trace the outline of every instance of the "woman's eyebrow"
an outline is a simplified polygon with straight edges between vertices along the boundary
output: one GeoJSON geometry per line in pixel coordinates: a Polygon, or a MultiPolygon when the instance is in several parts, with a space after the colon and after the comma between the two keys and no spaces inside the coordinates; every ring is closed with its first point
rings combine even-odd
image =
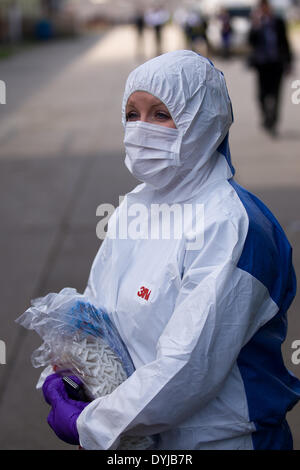
{"type": "Polygon", "coordinates": [[[126,108],[131,107],[136,107],[136,105],[134,103],[128,102],[126,106],[126,108]]]}
{"type": "Polygon", "coordinates": [[[162,106],[167,109],[166,105],[163,104],[165,103],[160,102],[156,104],[151,105],[153,106],[152,107],[162,106]]]}
{"type": "MultiPolygon", "coordinates": [[[[163,107],[163,108],[166,112],[170,113],[170,112],[167,107],[163,102],[159,101],[158,102],[151,104],[150,105],[150,109],[156,108],[159,107],[163,107]]],[[[139,105],[139,103],[137,103],[133,100],[128,100],[127,104],[126,105],[126,109],[127,111],[130,107],[131,108],[137,109],[139,105]]]]}

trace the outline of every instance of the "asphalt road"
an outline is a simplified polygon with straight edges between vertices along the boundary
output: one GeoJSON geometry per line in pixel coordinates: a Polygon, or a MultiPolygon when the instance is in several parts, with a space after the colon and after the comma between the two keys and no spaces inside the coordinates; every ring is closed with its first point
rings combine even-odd
{"type": "MultiPolygon", "coordinates": [[[[0,208],[1,231],[0,246],[1,305],[0,338],[6,345],[6,364],[0,365],[0,449],[68,449],[73,448],[57,439],[46,423],[48,408],[38,391],[34,388],[41,370],[32,368],[30,358],[32,351],[40,345],[39,337],[15,324],[14,320],[29,307],[30,299],[71,286],[81,292],[85,287],[91,263],[101,242],[96,235],[96,207],[103,202],[117,206],[119,197],[134,187],[136,183],[123,164],[121,112],[121,102],[126,76],[137,64],[134,31],[127,27],[120,27],[104,35],[89,35],[77,39],[45,44],[28,50],[0,63],[0,78],[7,83],[7,104],[0,107],[0,208]]],[[[260,129],[255,97],[255,78],[241,60],[222,61],[216,58],[215,64],[224,71],[233,104],[235,120],[231,133],[231,148],[237,181],[262,199],[271,209],[285,230],[293,246],[296,274],[300,277],[300,218],[299,214],[300,188],[299,119],[300,107],[291,103],[291,83],[300,77],[300,63],[298,58],[293,74],[286,79],[282,98],[282,121],[279,139],[273,140],[260,129]]],[[[300,339],[300,302],[298,294],[289,312],[289,329],[283,352],[287,367],[300,379],[300,366],[292,363],[292,342],[300,339]]],[[[294,449],[300,449],[300,403],[288,415],[294,438],[294,449]]],[[[183,48],[182,38],[174,28],[169,28],[164,37],[164,50],[183,48]]],[[[147,35],[145,57],[150,57],[155,49],[150,31],[147,35]]],[[[298,43],[294,44],[299,56],[298,43]]]]}

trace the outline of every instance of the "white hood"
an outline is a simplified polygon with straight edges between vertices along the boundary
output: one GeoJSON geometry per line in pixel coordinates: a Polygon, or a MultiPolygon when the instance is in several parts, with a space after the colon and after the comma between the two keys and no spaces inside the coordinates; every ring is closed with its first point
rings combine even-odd
{"type": "MultiPolygon", "coordinates": [[[[229,179],[235,174],[231,162],[228,141],[228,132],[233,120],[232,108],[223,74],[207,59],[194,52],[186,50],[180,50],[162,55],[148,61],[137,68],[128,76],[122,106],[122,123],[126,127],[126,106],[129,96],[136,91],[146,91],[161,100],[167,107],[177,127],[183,135],[180,156],[180,164],[176,173],[168,186],[156,191],[154,197],[176,201],[183,200],[190,197],[203,186],[206,182],[221,178],[229,179]]],[[[139,190],[148,192],[155,190],[145,183],[139,190]]]]}

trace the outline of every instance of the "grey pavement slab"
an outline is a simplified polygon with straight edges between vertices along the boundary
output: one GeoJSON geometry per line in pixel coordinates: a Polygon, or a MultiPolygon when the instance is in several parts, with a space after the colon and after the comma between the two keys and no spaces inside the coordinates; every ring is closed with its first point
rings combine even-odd
{"type": "Polygon", "coordinates": [[[40,43],[38,47],[33,45],[22,52],[0,61],[0,72],[1,80],[4,80],[7,86],[7,103],[4,109],[0,106],[0,123],[7,119],[7,113],[11,113],[15,110],[19,109],[20,105],[43,88],[44,84],[55,79],[60,70],[71,64],[97,43],[98,43],[100,38],[105,36],[105,33],[101,34],[90,34],[73,38],[67,38],[40,43]]]}
{"type": "MultiPolygon", "coordinates": [[[[0,108],[0,210],[1,232],[0,241],[1,263],[0,267],[1,287],[0,339],[4,339],[7,345],[7,365],[0,365],[0,449],[68,449],[73,448],[58,440],[47,425],[46,418],[49,409],[35,385],[41,371],[31,367],[30,354],[41,342],[36,334],[25,330],[14,323],[14,319],[28,307],[32,298],[68,287],[74,287],[80,291],[85,288],[92,261],[101,243],[96,234],[96,208],[103,203],[118,204],[119,197],[133,188],[136,183],[123,164],[124,154],[122,147],[123,132],[120,118],[121,102],[126,76],[137,64],[134,54],[134,31],[126,27],[115,29],[103,37],[93,36],[41,46],[0,63],[0,77],[8,81],[10,105],[0,108]]],[[[275,142],[260,129],[255,97],[255,78],[239,60],[228,61],[216,60],[216,65],[224,71],[234,108],[235,120],[231,133],[231,147],[237,181],[260,197],[274,213],[285,230],[294,248],[294,262],[298,279],[300,275],[300,245],[299,108],[290,102],[291,81],[300,76],[299,59],[293,75],[284,82],[281,135],[275,142]]],[[[282,350],[286,364],[300,379],[300,366],[291,363],[291,344],[294,339],[300,339],[299,293],[290,309],[288,336],[282,350]]],[[[295,449],[300,449],[300,405],[298,404],[288,415],[294,437],[295,449]]],[[[173,29],[166,34],[165,45],[169,48],[180,48],[181,38],[177,31],[173,29]]],[[[148,57],[153,52],[148,46],[148,57]]]]}

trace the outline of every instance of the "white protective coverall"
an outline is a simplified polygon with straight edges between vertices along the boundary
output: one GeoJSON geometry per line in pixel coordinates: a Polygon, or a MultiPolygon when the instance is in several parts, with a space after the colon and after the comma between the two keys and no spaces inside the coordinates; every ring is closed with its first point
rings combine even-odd
{"type": "MultiPolygon", "coordinates": [[[[127,347],[136,368],[135,372],[109,395],[96,399],[84,409],[77,421],[81,445],[86,449],[116,449],[121,435],[156,435],[154,449],[292,449],[291,434],[285,418],[286,412],[296,404],[300,396],[300,382],[284,365],[280,347],[286,336],[286,313],[295,295],[296,281],[291,259],[292,249],[277,220],[260,200],[235,182],[228,142],[228,132],[233,119],[231,105],[223,75],[210,61],[191,51],[175,51],[155,58],[138,67],[128,76],[123,103],[123,123],[126,128],[125,108],[128,98],[135,91],[146,91],[158,98],[167,106],[179,132],[180,145],[176,162],[161,174],[172,172],[171,181],[158,187],[159,174],[155,186],[144,182],[127,194],[109,221],[108,231],[93,264],[85,294],[89,300],[109,313],[127,347]],[[188,205],[204,208],[204,223],[197,224],[194,233],[204,243],[192,246],[189,230],[184,225],[181,238],[155,239],[147,236],[152,204],[165,204],[185,209],[188,205]],[[124,227],[116,233],[115,227],[135,214],[139,211],[140,233],[138,237],[125,236],[124,227]]],[[[130,123],[129,131],[139,128],[139,124],[130,123]]],[[[142,145],[137,132],[131,139],[142,145]]],[[[147,143],[145,143],[142,152],[147,156],[147,143]]]]}

